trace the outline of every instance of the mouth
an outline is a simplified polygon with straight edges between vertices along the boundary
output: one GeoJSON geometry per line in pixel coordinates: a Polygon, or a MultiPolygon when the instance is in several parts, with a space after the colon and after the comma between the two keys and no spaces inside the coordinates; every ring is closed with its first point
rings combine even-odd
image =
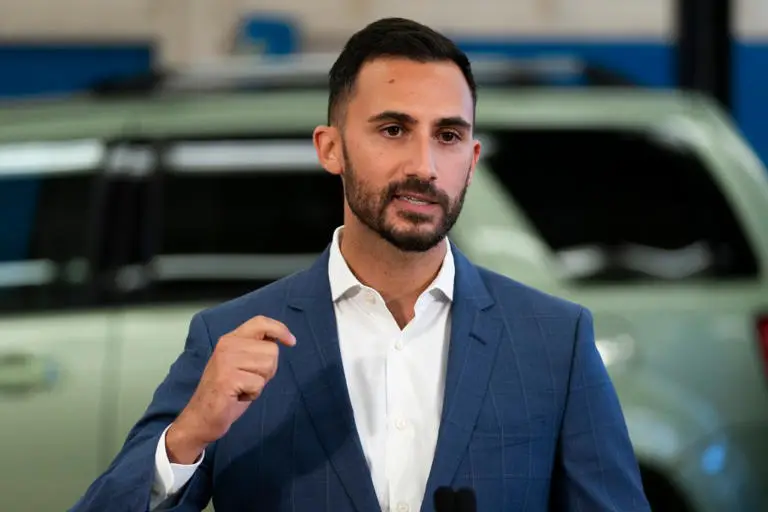
{"type": "Polygon", "coordinates": [[[420,206],[424,206],[436,204],[436,202],[425,196],[417,194],[397,194],[395,198],[409,203],[415,205],[420,206]]]}

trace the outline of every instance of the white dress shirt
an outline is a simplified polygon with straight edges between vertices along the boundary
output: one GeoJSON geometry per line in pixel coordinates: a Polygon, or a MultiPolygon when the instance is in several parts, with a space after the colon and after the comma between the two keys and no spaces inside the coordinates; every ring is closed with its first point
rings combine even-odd
{"type": "MultiPolygon", "coordinates": [[[[383,512],[415,512],[420,509],[433,458],[440,423],[450,331],[450,316],[455,270],[450,244],[438,275],[417,300],[414,319],[401,330],[378,292],[360,283],[346,264],[339,247],[341,227],[334,232],[329,258],[328,272],[337,323],[341,356],[356,425],[378,500],[383,512]]],[[[168,461],[164,432],[156,449],[155,483],[152,494],[151,510],[156,510],[163,501],[179,492],[192,476],[205,454],[193,465],[172,464],[168,461]]]]}

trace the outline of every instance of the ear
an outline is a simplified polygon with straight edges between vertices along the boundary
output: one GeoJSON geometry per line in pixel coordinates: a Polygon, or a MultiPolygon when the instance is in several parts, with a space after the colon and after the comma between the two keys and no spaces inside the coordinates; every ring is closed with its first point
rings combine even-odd
{"type": "Polygon", "coordinates": [[[471,183],[481,152],[481,142],[478,140],[473,140],[473,149],[472,160],[470,166],[469,174],[467,182],[467,186],[471,183]]]}
{"type": "Polygon", "coordinates": [[[335,175],[340,175],[343,171],[343,156],[340,132],[337,128],[330,126],[318,126],[313,133],[313,140],[319,161],[322,167],[328,172],[335,175]]]}

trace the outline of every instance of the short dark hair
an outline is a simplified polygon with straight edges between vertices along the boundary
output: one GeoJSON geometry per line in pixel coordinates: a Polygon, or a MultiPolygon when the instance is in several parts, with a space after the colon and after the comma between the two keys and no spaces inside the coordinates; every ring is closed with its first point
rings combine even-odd
{"type": "Polygon", "coordinates": [[[341,122],[342,105],[346,102],[353,91],[357,77],[364,64],[381,57],[399,57],[421,62],[451,61],[459,67],[470,88],[474,105],[477,100],[476,85],[467,55],[450,39],[427,26],[408,19],[394,17],[381,19],[370,24],[354,34],[347,42],[331,69],[329,75],[328,124],[337,124],[341,122]]]}

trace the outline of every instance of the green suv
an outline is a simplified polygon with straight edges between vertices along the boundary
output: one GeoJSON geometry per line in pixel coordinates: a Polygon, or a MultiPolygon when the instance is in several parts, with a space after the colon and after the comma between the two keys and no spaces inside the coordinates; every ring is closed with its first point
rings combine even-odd
{"type": "MultiPolygon", "coordinates": [[[[325,119],[326,91],[297,88],[290,90],[180,92],[172,94],[72,98],[10,105],[0,110],[0,424],[0,495],[4,510],[47,511],[70,507],[109,463],[182,348],[192,313],[305,268],[326,246],[342,218],[341,184],[319,168],[311,141],[311,130],[325,119]]],[[[481,93],[476,128],[486,150],[451,238],[473,261],[541,289],[582,303],[594,311],[598,346],[619,392],[650,500],[656,510],[708,512],[768,510],[768,384],[765,371],[768,351],[768,182],[766,171],[726,116],[701,97],[672,92],[592,88],[576,90],[493,87],[481,93]]]]}

